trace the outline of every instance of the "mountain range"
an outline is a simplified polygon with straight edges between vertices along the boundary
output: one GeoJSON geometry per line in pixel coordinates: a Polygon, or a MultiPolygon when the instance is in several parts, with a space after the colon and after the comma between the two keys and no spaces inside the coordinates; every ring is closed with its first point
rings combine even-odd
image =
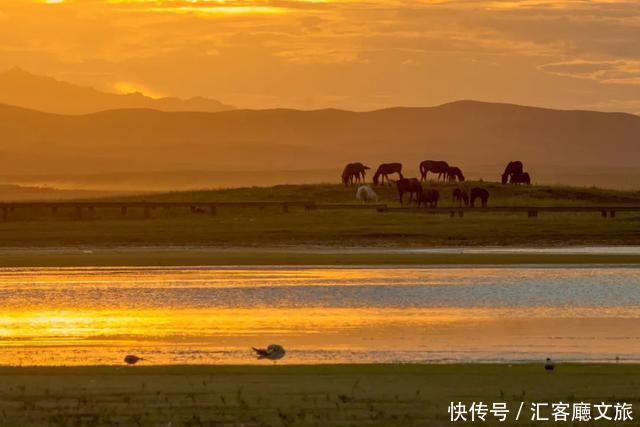
{"type": "MultiPolygon", "coordinates": [[[[134,173],[184,171],[250,171],[339,170],[346,162],[362,161],[374,167],[381,162],[403,162],[408,176],[416,176],[419,162],[426,159],[443,159],[466,170],[491,170],[490,174],[478,177],[497,179],[501,168],[508,160],[521,159],[536,181],[536,171],[551,170],[561,173],[575,170],[596,175],[612,168],[636,170],[640,156],[640,117],[631,114],[560,110],[473,101],[459,101],[434,107],[416,108],[392,108],[368,112],[353,112],[333,109],[309,111],[281,109],[259,110],[234,110],[214,112],[162,111],[157,109],[123,108],[84,114],[57,114],[40,111],[37,103],[22,100],[29,108],[0,104],[0,175],[19,174],[59,174],[134,173]]],[[[63,96],[72,105],[72,92],[63,96]]]]}
{"type": "Polygon", "coordinates": [[[51,77],[32,74],[20,68],[16,67],[0,74],[0,103],[30,108],[46,112],[62,114],[87,114],[107,110],[129,108],[147,108],[165,111],[196,111],[215,112],[229,110],[234,108],[216,100],[199,97],[188,99],[181,99],[173,97],[152,98],[139,93],[118,94],[102,92],[90,87],[77,85],[57,80],[51,77]]]}

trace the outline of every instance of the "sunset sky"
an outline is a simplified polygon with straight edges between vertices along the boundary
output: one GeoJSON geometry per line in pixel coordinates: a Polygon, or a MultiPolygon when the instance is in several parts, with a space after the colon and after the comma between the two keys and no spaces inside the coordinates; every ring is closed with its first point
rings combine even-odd
{"type": "Polygon", "coordinates": [[[525,0],[521,1],[371,0],[2,0],[0,6],[0,70],[18,66],[35,73],[115,92],[140,91],[150,96],[211,97],[239,107],[263,108],[280,106],[310,109],[329,107],[366,110],[398,105],[427,106],[460,99],[473,99],[565,108],[581,108],[640,113],[640,3],[636,0],[525,0]]]}

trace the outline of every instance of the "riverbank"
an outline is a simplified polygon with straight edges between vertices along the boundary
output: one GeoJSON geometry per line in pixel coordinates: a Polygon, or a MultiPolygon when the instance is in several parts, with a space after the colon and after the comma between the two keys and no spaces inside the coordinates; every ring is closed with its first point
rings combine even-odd
{"type": "MultiPolygon", "coordinates": [[[[524,402],[521,423],[530,424],[532,402],[547,402],[631,403],[638,411],[640,400],[637,384],[640,373],[640,365],[612,364],[559,365],[555,372],[545,372],[541,364],[511,365],[502,364],[442,365],[367,365],[269,366],[224,366],[46,367],[0,368],[0,423],[9,426],[63,425],[233,425],[336,426],[353,425],[384,426],[449,425],[448,405],[453,401],[468,404],[481,401],[490,405],[495,402],[506,402],[511,411],[506,422],[499,425],[513,425],[520,403],[524,402]]],[[[487,425],[499,424],[490,414],[487,425]]],[[[612,425],[610,420],[600,425],[612,425]]]]}
{"type": "Polygon", "coordinates": [[[322,265],[343,266],[366,265],[371,266],[446,265],[577,265],[627,265],[640,264],[640,252],[613,251],[602,253],[576,250],[575,252],[560,247],[556,253],[552,250],[541,251],[503,248],[499,250],[493,248],[472,250],[461,248],[444,248],[440,251],[435,250],[367,248],[343,249],[300,246],[296,247],[254,248],[228,247],[128,247],[110,248],[88,247],[42,248],[0,248],[0,267],[116,267],[139,266],[259,266],[279,265],[286,266],[317,266],[322,265]]]}

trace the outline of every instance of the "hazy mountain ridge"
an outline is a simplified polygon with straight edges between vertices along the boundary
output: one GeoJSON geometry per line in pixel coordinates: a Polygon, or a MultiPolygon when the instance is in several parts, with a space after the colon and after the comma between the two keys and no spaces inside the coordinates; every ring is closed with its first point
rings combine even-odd
{"type": "Polygon", "coordinates": [[[5,174],[130,172],[192,170],[289,170],[339,168],[347,161],[361,160],[373,166],[382,161],[403,161],[410,176],[416,174],[418,162],[425,159],[445,159],[467,170],[488,165],[500,165],[511,159],[519,159],[530,165],[548,165],[571,168],[581,168],[596,175],[604,167],[636,167],[640,157],[640,117],[629,114],[555,110],[506,104],[460,101],[435,107],[417,108],[393,108],[368,112],[352,112],[332,109],[307,111],[281,109],[269,110],[234,110],[215,113],[197,112],[165,112],[147,109],[118,109],[83,115],[56,115],[0,104],[0,166],[5,174]]]}
{"type": "Polygon", "coordinates": [[[107,110],[129,108],[150,108],[165,111],[200,111],[215,112],[229,110],[234,108],[216,100],[200,97],[182,99],[174,97],[152,98],[139,93],[119,94],[103,92],[91,87],[77,85],[57,80],[51,77],[36,75],[16,67],[0,74],[0,102],[52,113],[67,114],[85,114],[107,110]]]}

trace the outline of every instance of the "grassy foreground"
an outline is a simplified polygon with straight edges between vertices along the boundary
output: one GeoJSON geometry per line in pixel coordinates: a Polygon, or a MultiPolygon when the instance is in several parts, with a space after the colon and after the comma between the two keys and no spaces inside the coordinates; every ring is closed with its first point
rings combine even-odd
{"type": "MultiPolygon", "coordinates": [[[[0,368],[0,424],[9,426],[72,425],[161,425],[294,426],[431,426],[450,425],[447,409],[450,402],[506,402],[511,410],[508,423],[498,423],[489,416],[487,425],[531,425],[531,402],[577,402],[606,403],[627,402],[637,411],[640,406],[640,365],[562,365],[553,373],[546,372],[537,365],[317,365],[313,366],[205,366],[121,367],[0,368]],[[526,402],[519,423],[514,421],[520,402],[526,402]]],[[[637,421],[625,424],[608,421],[594,425],[637,425],[637,421]]]]}
{"type": "MultiPolygon", "coordinates": [[[[229,247],[304,246],[313,245],[342,247],[481,246],[640,245],[640,213],[620,213],[614,218],[603,219],[599,212],[583,213],[542,213],[536,218],[527,218],[524,213],[483,213],[480,208],[468,213],[462,218],[414,212],[391,212],[381,213],[371,210],[319,210],[307,211],[295,207],[285,214],[280,208],[250,209],[220,208],[216,217],[205,213],[190,213],[188,208],[157,209],[152,212],[152,219],[144,220],[141,209],[131,209],[124,218],[117,209],[97,209],[93,214],[85,212],[82,220],[74,220],[75,210],[61,211],[54,217],[49,211],[19,209],[11,213],[9,222],[0,222],[0,245],[6,247],[59,247],[82,246],[104,247],[125,246],[208,246],[229,247]]],[[[355,189],[337,185],[292,185],[263,188],[252,188],[173,193],[132,197],[127,199],[153,201],[250,201],[313,200],[320,203],[355,203],[354,196],[355,189]]],[[[626,205],[640,205],[640,193],[608,190],[555,187],[516,187],[497,184],[469,183],[490,188],[492,206],[626,205]]],[[[397,205],[395,191],[392,187],[377,188],[383,203],[397,205]]],[[[443,195],[442,205],[451,205],[450,194],[452,185],[438,185],[443,195]]]]}

